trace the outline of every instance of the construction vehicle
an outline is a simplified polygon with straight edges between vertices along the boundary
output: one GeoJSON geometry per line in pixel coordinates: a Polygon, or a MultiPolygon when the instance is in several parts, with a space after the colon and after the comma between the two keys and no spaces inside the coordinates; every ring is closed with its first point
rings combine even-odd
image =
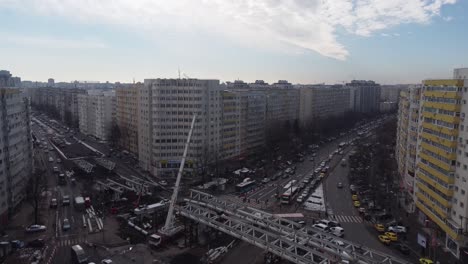
{"type": "Polygon", "coordinates": [[[165,224],[156,234],[152,234],[149,239],[149,244],[155,246],[159,246],[163,241],[171,238],[179,233],[183,230],[183,226],[179,225],[179,226],[176,225],[174,219],[174,211],[177,200],[178,193],[181,179],[189,146],[195,123],[196,119],[196,115],[194,115],[192,119],[191,125],[186,142],[182,158],[178,172],[174,188],[173,194],[172,194],[166,219],[165,224]]]}

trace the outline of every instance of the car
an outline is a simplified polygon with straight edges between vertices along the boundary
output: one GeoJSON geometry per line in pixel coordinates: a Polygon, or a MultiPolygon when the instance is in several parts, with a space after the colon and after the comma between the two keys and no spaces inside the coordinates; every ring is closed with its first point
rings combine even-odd
{"type": "Polygon", "coordinates": [[[344,229],[341,227],[335,226],[337,227],[331,227],[329,231],[332,234],[339,237],[343,237],[344,235],[344,229]]]}
{"type": "Polygon", "coordinates": [[[62,229],[65,231],[69,230],[71,227],[70,222],[69,220],[65,218],[63,221],[62,229]]]}
{"type": "Polygon", "coordinates": [[[312,157],[316,157],[318,155],[316,153],[312,153],[312,157]]]}
{"type": "Polygon", "coordinates": [[[25,245],[26,244],[22,241],[18,240],[12,240],[11,242],[10,240],[11,247],[14,249],[19,249],[24,247],[25,245]]]}
{"type": "Polygon", "coordinates": [[[61,159],[59,158],[57,158],[57,163],[61,163],[61,159]]]}
{"type": "Polygon", "coordinates": [[[339,189],[343,188],[343,183],[342,182],[338,182],[337,187],[337,188],[341,188],[339,189]]]}
{"type": "Polygon", "coordinates": [[[354,201],[354,207],[359,208],[361,205],[359,201],[354,201]]]}
{"type": "Polygon", "coordinates": [[[111,264],[114,262],[110,259],[103,259],[102,261],[101,259],[101,264],[111,264]]]}
{"type": "Polygon", "coordinates": [[[356,186],[352,184],[350,186],[350,190],[352,191],[356,191],[356,186]]]}
{"type": "Polygon", "coordinates": [[[398,238],[396,233],[392,232],[385,232],[385,236],[389,237],[391,241],[398,241],[398,238]]]}
{"type": "Polygon", "coordinates": [[[313,227],[320,230],[321,231],[325,232],[329,232],[330,228],[326,225],[322,223],[317,223],[319,224],[315,224],[311,226],[313,227]]]}
{"type": "Polygon", "coordinates": [[[159,185],[163,186],[167,186],[168,185],[167,181],[163,180],[161,180],[160,182],[159,180],[159,185]]]}
{"type": "Polygon", "coordinates": [[[64,195],[62,198],[62,205],[70,205],[70,196],[68,195],[64,195]]]}
{"type": "Polygon", "coordinates": [[[49,157],[49,162],[53,162],[55,160],[51,157],[49,157]]]}
{"type": "Polygon", "coordinates": [[[409,255],[410,253],[410,249],[405,245],[401,243],[395,243],[394,245],[397,250],[401,252],[401,253],[405,255],[409,255]]]}
{"type": "Polygon", "coordinates": [[[56,208],[58,206],[58,202],[56,198],[52,198],[50,204],[50,208],[56,208]]]}
{"type": "Polygon", "coordinates": [[[303,202],[303,198],[304,198],[301,194],[296,200],[296,202],[301,203],[303,202]]]}
{"type": "Polygon", "coordinates": [[[355,201],[359,200],[358,199],[358,196],[355,194],[352,195],[352,200],[355,201]]]}
{"type": "Polygon", "coordinates": [[[264,179],[263,177],[262,183],[266,184],[267,183],[271,180],[270,179],[265,177],[264,179]]]}
{"type": "Polygon", "coordinates": [[[379,235],[378,238],[381,242],[387,245],[389,245],[391,241],[390,238],[384,235],[379,235]]]}
{"type": "Polygon", "coordinates": [[[314,157],[310,157],[309,160],[309,161],[313,162],[314,161],[314,157]]]}
{"type": "Polygon", "coordinates": [[[317,222],[320,224],[323,224],[331,228],[332,227],[339,227],[341,226],[340,223],[339,223],[335,221],[326,219],[323,219],[317,222]]]}
{"type": "Polygon", "coordinates": [[[27,246],[33,248],[41,248],[45,246],[45,241],[42,239],[36,239],[34,240],[33,240],[27,243],[27,246]]]}
{"type": "Polygon", "coordinates": [[[32,224],[34,225],[31,225],[24,230],[29,233],[38,232],[46,231],[46,226],[42,225],[32,224]]]}
{"type": "Polygon", "coordinates": [[[431,260],[427,258],[420,258],[419,260],[419,264],[432,264],[435,263],[431,260]]]}
{"type": "Polygon", "coordinates": [[[397,234],[401,233],[405,233],[407,232],[406,227],[402,226],[389,226],[387,230],[391,232],[397,233],[397,234]]]}

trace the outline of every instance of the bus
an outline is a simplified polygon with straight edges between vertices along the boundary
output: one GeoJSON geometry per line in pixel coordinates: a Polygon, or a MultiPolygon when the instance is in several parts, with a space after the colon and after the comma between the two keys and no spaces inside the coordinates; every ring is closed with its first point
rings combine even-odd
{"type": "Polygon", "coordinates": [[[256,181],[254,180],[249,179],[251,178],[245,178],[244,181],[236,185],[236,192],[240,194],[243,194],[250,191],[250,190],[254,189],[256,185],[256,181]]]}
{"type": "Polygon", "coordinates": [[[298,189],[298,187],[296,186],[292,186],[294,187],[291,187],[284,192],[281,197],[281,203],[284,204],[291,204],[293,200],[294,195],[297,193],[298,189]]]}
{"type": "Polygon", "coordinates": [[[72,263],[80,264],[84,263],[88,263],[88,257],[83,249],[80,245],[75,245],[71,247],[72,263]]]}
{"type": "Polygon", "coordinates": [[[293,186],[297,181],[296,180],[292,180],[288,182],[284,187],[284,189],[290,189],[292,185],[293,186]]]}

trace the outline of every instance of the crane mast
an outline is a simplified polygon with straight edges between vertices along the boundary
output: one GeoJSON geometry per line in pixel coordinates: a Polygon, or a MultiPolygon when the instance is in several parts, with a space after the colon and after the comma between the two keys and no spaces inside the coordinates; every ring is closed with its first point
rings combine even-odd
{"type": "Polygon", "coordinates": [[[164,235],[170,236],[176,233],[182,229],[175,226],[174,223],[174,208],[176,203],[181,180],[187,154],[196,119],[196,115],[194,115],[192,120],[191,125],[186,142],[182,158],[178,172],[174,189],[173,193],[171,197],[170,203],[166,220],[165,225],[161,228],[159,232],[164,235]]]}

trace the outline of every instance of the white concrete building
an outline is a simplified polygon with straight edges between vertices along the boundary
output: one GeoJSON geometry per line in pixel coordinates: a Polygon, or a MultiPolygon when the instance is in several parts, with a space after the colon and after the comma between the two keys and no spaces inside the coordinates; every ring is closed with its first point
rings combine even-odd
{"type": "Polygon", "coordinates": [[[112,127],[115,121],[116,106],[115,91],[109,91],[89,90],[87,94],[82,94],[78,95],[79,121],[79,130],[84,134],[93,136],[98,139],[106,141],[110,139],[112,127]]]}
{"type": "Polygon", "coordinates": [[[28,101],[23,96],[18,89],[0,88],[0,224],[7,225],[9,213],[25,198],[27,184],[31,177],[33,168],[32,157],[32,145],[30,123],[30,111],[28,101]]]}
{"type": "Polygon", "coordinates": [[[350,88],[340,85],[300,85],[300,111],[299,118],[301,126],[306,126],[317,120],[333,116],[339,116],[350,110],[349,100],[350,102],[350,88]]]}
{"type": "MultiPolygon", "coordinates": [[[[151,90],[152,101],[147,105],[151,107],[151,117],[144,116],[152,119],[152,129],[150,138],[152,142],[151,146],[152,151],[150,155],[152,172],[156,175],[172,175],[179,167],[193,115],[196,114],[196,122],[188,155],[185,172],[189,172],[194,168],[199,168],[219,158],[220,130],[220,85],[218,80],[180,79],[145,79],[145,86],[151,90]]],[[[140,109],[145,112],[148,109],[140,109]]]]}

